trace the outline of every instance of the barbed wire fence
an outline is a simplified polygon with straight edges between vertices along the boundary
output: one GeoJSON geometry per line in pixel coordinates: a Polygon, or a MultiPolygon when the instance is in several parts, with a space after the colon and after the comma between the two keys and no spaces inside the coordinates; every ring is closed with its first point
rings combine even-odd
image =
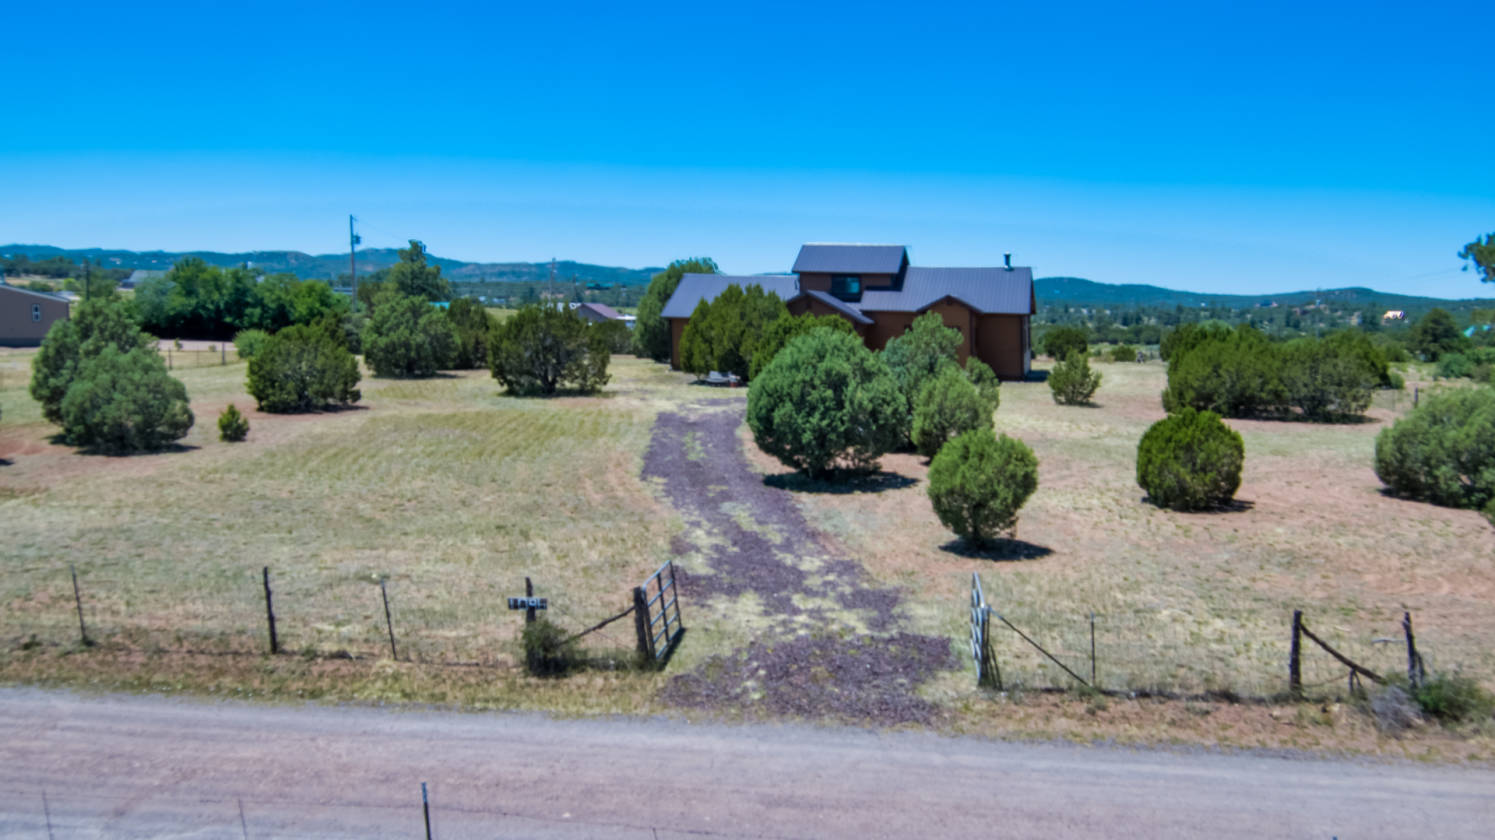
{"type": "Polygon", "coordinates": [[[972,608],[972,650],[979,682],[1006,690],[1082,690],[1168,696],[1219,696],[1246,699],[1341,696],[1364,687],[1362,677],[1398,674],[1426,669],[1421,654],[1411,643],[1411,614],[1389,612],[1370,619],[1325,609],[1311,616],[1311,640],[1298,633],[1293,612],[1261,608],[1197,611],[1157,608],[1057,615],[1040,605],[986,603],[978,577],[973,575],[972,608]]]}
{"type": "MultiPolygon", "coordinates": [[[[525,659],[520,640],[524,617],[510,608],[506,600],[523,589],[524,578],[419,581],[408,575],[341,575],[311,566],[220,569],[195,575],[191,587],[166,577],[170,570],[143,572],[122,561],[59,567],[22,597],[14,598],[0,614],[0,631],[21,649],[82,647],[101,651],[252,656],[280,654],[329,659],[392,660],[425,664],[498,668],[523,667],[525,659]]],[[[624,618],[634,604],[632,587],[596,598],[568,598],[539,582],[539,594],[549,596],[545,617],[569,634],[577,634],[586,669],[611,670],[637,667],[640,646],[634,621],[624,618]]]]}

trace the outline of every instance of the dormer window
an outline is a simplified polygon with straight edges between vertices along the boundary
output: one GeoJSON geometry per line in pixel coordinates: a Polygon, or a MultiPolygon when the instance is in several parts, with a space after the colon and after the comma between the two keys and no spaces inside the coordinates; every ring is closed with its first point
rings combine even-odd
{"type": "Polygon", "coordinates": [[[841,300],[850,301],[859,301],[861,297],[861,279],[860,275],[841,274],[832,276],[830,293],[841,300]]]}

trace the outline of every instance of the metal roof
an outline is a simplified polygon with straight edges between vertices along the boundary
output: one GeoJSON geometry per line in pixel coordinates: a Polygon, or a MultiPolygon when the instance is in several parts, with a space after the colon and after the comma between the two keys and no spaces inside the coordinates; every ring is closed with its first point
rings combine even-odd
{"type": "Polygon", "coordinates": [[[798,277],[791,275],[766,275],[740,276],[716,274],[696,274],[688,273],[683,276],[675,291],[661,312],[663,318],[689,318],[701,300],[713,300],[734,283],[744,289],[751,285],[759,285],[767,292],[772,292],[786,302],[798,294],[798,277]]]}
{"type": "Polygon", "coordinates": [[[810,243],[802,246],[792,269],[795,273],[814,272],[857,274],[897,274],[902,268],[906,260],[906,247],[898,245],[840,244],[830,243],[810,243]]]}
{"type": "Polygon", "coordinates": [[[1000,268],[938,268],[909,266],[901,290],[864,290],[857,308],[863,311],[894,311],[917,312],[946,297],[955,297],[982,314],[1032,314],[1034,301],[1032,271],[1030,267],[1000,268]]]}
{"type": "Polygon", "coordinates": [[[622,317],[618,312],[611,307],[605,304],[594,302],[586,302],[579,304],[578,308],[586,308],[610,320],[617,320],[622,317]]]}
{"type": "Polygon", "coordinates": [[[845,302],[826,292],[817,290],[806,290],[802,294],[826,304],[856,323],[865,324],[872,324],[873,320],[860,312],[854,303],[845,302]]]}

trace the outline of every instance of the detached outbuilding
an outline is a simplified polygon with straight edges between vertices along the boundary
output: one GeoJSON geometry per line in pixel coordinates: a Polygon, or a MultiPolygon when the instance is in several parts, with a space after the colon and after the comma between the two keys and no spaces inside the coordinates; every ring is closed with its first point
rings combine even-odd
{"type": "Polygon", "coordinates": [[[69,318],[70,305],[68,300],[58,295],[24,289],[0,282],[0,346],[15,347],[39,346],[54,322],[69,318]]]}
{"type": "Polygon", "coordinates": [[[680,367],[679,345],[686,323],[700,301],[713,299],[730,285],[758,285],[782,298],[792,314],[836,315],[849,321],[870,349],[880,350],[893,338],[908,330],[915,318],[930,311],[938,314],[945,325],[959,331],[964,339],[958,351],[961,363],[973,353],[1004,379],[1021,379],[1029,374],[1031,358],[1030,317],[1037,312],[1031,267],[1012,267],[1009,255],[1001,267],[911,267],[904,245],[804,244],[790,274],[742,276],[686,274],[661,313],[671,327],[671,364],[680,367]]]}

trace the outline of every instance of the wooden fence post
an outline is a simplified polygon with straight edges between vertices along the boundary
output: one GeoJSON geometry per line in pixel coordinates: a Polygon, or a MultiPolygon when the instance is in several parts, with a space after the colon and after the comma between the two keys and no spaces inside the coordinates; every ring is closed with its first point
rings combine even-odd
{"type": "Polygon", "coordinates": [[[75,566],[70,565],[70,569],[75,597],[75,602],[80,630],[81,644],[86,647],[91,645],[92,643],[87,634],[81,602],[81,596],[75,566]]]}
{"type": "Polygon", "coordinates": [[[387,594],[386,584],[386,580],[381,577],[380,582],[381,593],[390,643],[392,659],[398,661],[397,651],[395,637],[392,627],[392,622],[387,594]]]}
{"type": "Polygon", "coordinates": [[[1420,686],[1425,677],[1425,673],[1420,655],[1416,650],[1411,620],[1409,612],[1404,612],[1403,627],[1406,639],[1408,663],[1407,670],[1409,683],[1414,689],[1420,686]]]}
{"type": "MultiPolygon", "coordinates": [[[[534,623],[537,619],[536,610],[533,606],[526,607],[526,624],[534,623]]],[[[527,599],[534,597],[534,590],[531,578],[527,576],[525,579],[525,590],[527,599]]]]}
{"type": "Polygon", "coordinates": [[[1300,654],[1302,623],[1302,610],[1295,610],[1293,614],[1289,669],[1289,688],[1291,696],[1295,699],[1302,699],[1302,688],[1300,654]]]}
{"type": "Polygon", "coordinates": [[[645,662],[653,662],[652,640],[650,633],[646,594],[643,587],[634,587],[633,594],[638,653],[645,662]]]}
{"type": "Polygon", "coordinates": [[[431,829],[429,803],[426,783],[422,781],[421,785],[422,789],[423,811],[426,835],[427,840],[432,840],[432,834],[431,829]]]}
{"type": "Polygon", "coordinates": [[[278,638],[277,637],[275,616],[273,610],[272,597],[268,565],[263,570],[263,585],[265,597],[270,646],[270,651],[273,655],[279,652],[278,638]]]}

